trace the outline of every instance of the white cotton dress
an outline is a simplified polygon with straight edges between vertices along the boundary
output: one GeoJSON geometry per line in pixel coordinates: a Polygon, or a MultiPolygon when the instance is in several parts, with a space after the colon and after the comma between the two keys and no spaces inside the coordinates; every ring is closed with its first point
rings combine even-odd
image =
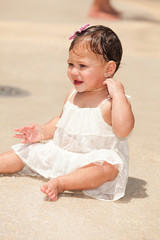
{"type": "Polygon", "coordinates": [[[88,196],[98,199],[110,201],[116,200],[124,196],[128,177],[128,144],[126,138],[118,138],[114,133],[111,126],[108,125],[104,120],[101,113],[101,106],[94,108],[81,108],[71,103],[70,98],[75,91],[73,91],[64,106],[62,117],[57,124],[57,128],[54,135],[54,138],[46,143],[22,144],[17,144],[11,147],[19,157],[20,157],[27,167],[33,172],[42,176],[48,179],[53,178],[73,172],[75,170],[91,163],[102,164],[105,162],[115,165],[119,171],[118,175],[114,181],[107,182],[95,189],[89,190],[84,190],[83,193],[88,196]]]}

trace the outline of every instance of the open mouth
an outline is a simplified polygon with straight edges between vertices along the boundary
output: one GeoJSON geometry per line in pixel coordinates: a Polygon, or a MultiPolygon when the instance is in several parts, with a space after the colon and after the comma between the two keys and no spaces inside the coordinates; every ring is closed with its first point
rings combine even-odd
{"type": "Polygon", "coordinates": [[[74,82],[73,82],[75,86],[78,86],[82,84],[83,82],[84,81],[74,80],[74,82]]]}

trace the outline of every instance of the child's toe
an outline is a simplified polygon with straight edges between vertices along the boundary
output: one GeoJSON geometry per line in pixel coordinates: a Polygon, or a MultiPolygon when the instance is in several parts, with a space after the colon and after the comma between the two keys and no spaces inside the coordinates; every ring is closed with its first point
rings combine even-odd
{"type": "Polygon", "coordinates": [[[45,194],[46,194],[46,195],[50,200],[55,201],[58,199],[59,190],[57,182],[55,179],[50,180],[47,184],[41,186],[40,190],[45,194]]]}
{"type": "Polygon", "coordinates": [[[52,194],[52,191],[49,187],[45,192],[47,195],[52,194]]]}
{"type": "Polygon", "coordinates": [[[54,195],[53,191],[49,192],[47,195],[48,197],[52,197],[54,195]]]}
{"type": "Polygon", "coordinates": [[[44,194],[48,188],[48,186],[46,185],[44,185],[40,187],[40,189],[44,194]]]}
{"type": "Polygon", "coordinates": [[[42,185],[40,189],[43,193],[46,193],[48,190],[48,185],[46,184],[44,185],[42,185]]]}
{"type": "Polygon", "coordinates": [[[56,201],[57,200],[57,196],[58,195],[54,194],[50,197],[52,201],[56,201]]]}

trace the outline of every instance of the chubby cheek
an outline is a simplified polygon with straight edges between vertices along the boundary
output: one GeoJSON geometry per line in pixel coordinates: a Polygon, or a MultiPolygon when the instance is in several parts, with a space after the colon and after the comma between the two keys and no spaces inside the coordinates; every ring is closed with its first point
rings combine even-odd
{"type": "Polygon", "coordinates": [[[68,68],[67,71],[67,75],[69,78],[70,80],[71,78],[71,72],[68,68]]]}

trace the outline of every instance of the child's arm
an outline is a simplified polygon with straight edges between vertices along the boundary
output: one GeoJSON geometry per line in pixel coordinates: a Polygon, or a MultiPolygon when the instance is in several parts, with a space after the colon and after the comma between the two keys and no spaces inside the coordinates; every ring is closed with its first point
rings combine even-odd
{"type": "Polygon", "coordinates": [[[60,119],[61,116],[60,114],[60,117],[55,117],[45,124],[41,126],[41,140],[45,140],[52,139],[56,130],[57,126],[56,128],[56,125],[60,119]]]}
{"type": "Polygon", "coordinates": [[[135,122],[133,113],[131,107],[131,105],[128,100],[125,94],[123,85],[121,83],[110,78],[104,81],[104,82],[107,86],[110,97],[111,95],[112,101],[112,105],[111,114],[112,124],[113,130],[118,137],[125,137],[129,135],[129,134],[132,130],[134,126],[134,122],[135,122]]]}

